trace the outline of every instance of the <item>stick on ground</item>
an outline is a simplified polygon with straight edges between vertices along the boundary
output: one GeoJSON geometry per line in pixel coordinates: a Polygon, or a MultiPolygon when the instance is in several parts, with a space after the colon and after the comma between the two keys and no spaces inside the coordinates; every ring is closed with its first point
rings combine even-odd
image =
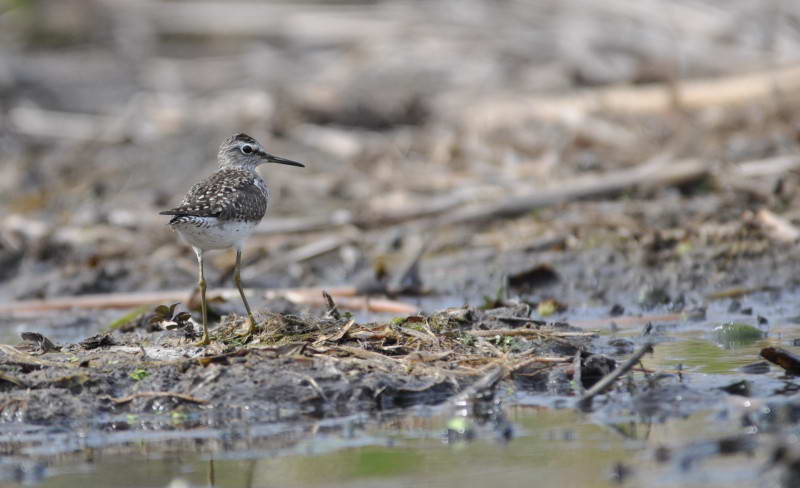
{"type": "Polygon", "coordinates": [[[508,372],[507,368],[497,365],[495,366],[490,366],[485,374],[461,392],[450,398],[447,403],[450,405],[456,405],[465,401],[483,391],[494,387],[508,372]]]}
{"type": "MultiPolygon", "coordinates": [[[[166,302],[183,301],[188,303],[191,297],[185,290],[170,290],[157,292],[96,294],[71,297],[56,297],[39,300],[24,300],[7,303],[0,303],[0,314],[33,315],[54,311],[76,309],[124,309],[150,304],[162,304],[166,302]]],[[[387,299],[359,296],[354,287],[326,288],[330,296],[337,297],[337,306],[346,309],[367,310],[373,312],[412,315],[419,311],[418,307],[408,303],[387,299]]],[[[266,290],[266,299],[282,297],[295,303],[313,306],[327,306],[327,301],[321,294],[322,290],[318,288],[297,288],[293,289],[266,290]]],[[[219,289],[209,292],[209,297],[238,298],[238,290],[234,289],[219,289]]],[[[246,289],[245,293],[253,293],[254,289],[246,289]]]]}
{"type": "Polygon", "coordinates": [[[340,319],[341,317],[340,313],[332,297],[327,291],[323,290],[322,294],[327,304],[327,309],[326,316],[330,317],[336,320],[340,319]]]}
{"type": "Polygon", "coordinates": [[[610,172],[600,176],[582,177],[569,181],[560,182],[557,188],[540,188],[527,194],[509,197],[504,200],[460,208],[435,220],[434,226],[485,222],[500,218],[510,218],[525,214],[533,210],[583,198],[610,195],[641,185],[650,186],[666,186],[696,181],[706,176],[709,171],[708,165],[702,161],[686,160],[654,165],[650,164],[628,169],[610,172]]]}
{"type": "Polygon", "coordinates": [[[591,403],[592,398],[601,393],[613,383],[617,379],[629,371],[637,364],[646,353],[652,351],[652,344],[647,342],[626,361],[619,366],[613,371],[600,380],[581,397],[578,403],[579,407],[588,407],[591,403]]]}
{"type": "Polygon", "coordinates": [[[121,404],[130,402],[138,398],[156,398],[173,397],[185,401],[193,403],[202,404],[208,403],[208,400],[197,398],[186,394],[170,392],[139,392],[126,396],[117,398],[106,395],[102,398],[110,399],[109,400],[116,404],[121,404]]]}

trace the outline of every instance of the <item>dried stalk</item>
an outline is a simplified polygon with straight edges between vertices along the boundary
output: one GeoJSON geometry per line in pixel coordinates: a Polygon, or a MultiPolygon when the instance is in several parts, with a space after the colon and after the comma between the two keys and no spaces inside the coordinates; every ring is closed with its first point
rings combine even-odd
{"type": "Polygon", "coordinates": [[[683,81],[677,85],[671,82],[644,86],[620,86],[587,90],[563,97],[537,96],[522,99],[517,95],[500,98],[495,97],[477,101],[469,106],[463,115],[470,126],[476,129],[486,129],[507,126],[520,126],[530,119],[554,120],[558,121],[593,112],[618,112],[640,114],[666,112],[678,107],[690,110],[721,106],[737,106],[770,99],[777,93],[796,93],[800,87],[800,66],[790,66],[785,68],[704,80],[683,81]]]}
{"type": "Polygon", "coordinates": [[[598,176],[576,178],[571,181],[563,181],[558,184],[558,188],[538,189],[523,195],[510,197],[501,201],[467,207],[443,216],[434,222],[434,226],[455,225],[470,223],[480,223],[497,219],[517,217],[535,209],[554,205],[589,197],[595,197],[618,193],[641,185],[653,187],[667,186],[685,183],[703,178],[709,173],[709,166],[702,161],[686,160],[667,164],[645,165],[634,168],[611,172],[598,176]]]}
{"type": "Polygon", "coordinates": [[[461,392],[450,398],[447,402],[450,406],[466,402],[470,398],[474,397],[481,392],[494,387],[501,379],[505,377],[508,371],[505,367],[498,365],[490,365],[484,369],[488,369],[483,376],[461,392]]]}
{"type": "Polygon", "coordinates": [[[116,404],[121,404],[128,403],[138,398],[177,398],[184,401],[200,404],[206,404],[210,401],[191,396],[186,394],[170,392],[154,392],[140,392],[117,398],[106,395],[101,396],[100,398],[104,398],[109,400],[116,404]]]}
{"type": "MultiPolygon", "coordinates": [[[[344,308],[355,310],[363,310],[371,312],[396,314],[397,315],[412,315],[419,312],[419,308],[410,304],[393,300],[360,296],[337,296],[337,306],[344,308]]],[[[310,294],[309,290],[291,291],[287,290],[280,294],[271,292],[268,292],[268,297],[282,296],[284,298],[295,303],[314,306],[326,306],[325,300],[320,294],[319,290],[314,290],[310,294]]]]}
{"type": "Polygon", "coordinates": [[[500,329],[478,330],[469,330],[463,331],[463,333],[477,337],[510,336],[530,336],[555,337],[593,337],[598,335],[592,332],[578,332],[568,331],[564,332],[532,329],[523,329],[500,329]]]}
{"type": "Polygon", "coordinates": [[[680,313],[671,313],[669,314],[648,315],[640,316],[622,316],[597,319],[587,319],[571,321],[569,324],[573,327],[595,329],[610,326],[612,323],[619,327],[627,327],[631,328],[640,326],[651,322],[655,323],[660,322],[673,322],[682,320],[686,317],[680,313]]]}
{"type": "Polygon", "coordinates": [[[762,208],[755,213],[755,222],[759,223],[770,237],[777,241],[790,244],[797,242],[800,237],[800,229],[789,221],[765,208],[762,208]]]}
{"type": "Polygon", "coordinates": [[[615,381],[634,367],[646,353],[652,351],[652,343],[646,343],[626,361],[620,365],[613,371],[604,377],[589,389],[579,400],[578,405],[583,407],[590,406],[592,398],[601,393],[615,381]]]}
{"type": "MultiPolygon", "coordinates": [[[[7,314],[42,312],[83,308],[92,309],[128,308],[148,304],[156,304],[179,301],[188,301],[190,295],[184,290],[167,290],[156,292],[120,293],[83,295],[72,297],[58,297],[36,300],[25,300],[0,304],[0,313],[7,314]]],[[[320,293],[321,289],[303,288],[293,289],[270,290],[267,295],[274,296],[290,293],[320,293]]],[[[238,292],[235,288],[214,290],[209,292],[209,299],[216,296],[225,298],[238,299],[238,292]]],[[[353,296],[357,294],[354,287],[325,288],[333,296],[353,296]]],[[[252,293],[253,289],[245,292],[252,293]]]]}

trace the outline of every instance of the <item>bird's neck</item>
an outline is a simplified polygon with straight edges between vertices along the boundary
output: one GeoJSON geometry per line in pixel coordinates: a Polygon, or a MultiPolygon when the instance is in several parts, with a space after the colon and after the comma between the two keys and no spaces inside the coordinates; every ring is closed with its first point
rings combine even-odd
{"type": "Polygon", "coordinates": [[[254,173],[256,173],[256,165],[249,164],[233,163],[226,161],[220,161],[218,168],[220,170],[226,170],[230,169],[234,170],[247,171],[254,173]]]}

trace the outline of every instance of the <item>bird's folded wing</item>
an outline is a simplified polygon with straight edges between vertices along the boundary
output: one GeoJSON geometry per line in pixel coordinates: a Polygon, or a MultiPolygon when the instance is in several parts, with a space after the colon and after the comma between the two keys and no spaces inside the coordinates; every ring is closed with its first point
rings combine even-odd
{"type": "Polygon", "coordinates": [[[230,170],[221,170],[205,180],[193,186],[179,206],[159,213],[163,215],[209,217],[215,217],[226,220],[234,219],[255,220],[260,220],[266,211],[267,201],[265,194],[256,183],[254,175],[246,171],[230,170]]]}

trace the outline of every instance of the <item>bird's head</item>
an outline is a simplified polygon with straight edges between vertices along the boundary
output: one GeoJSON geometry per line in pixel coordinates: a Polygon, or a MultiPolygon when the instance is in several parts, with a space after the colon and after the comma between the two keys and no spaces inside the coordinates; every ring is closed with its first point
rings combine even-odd
{"type": "Polygon", "coordinates": [[[305,166],[301,163],[275,156],[266,152],[258,141],[244,133],[239,133],[230,137],[223,142],[219,148],[218,157],[219,164],[221,168],[238,168],[254,170],[258,165],[266,163],[276,163],[302,167],[305,166]]]}

